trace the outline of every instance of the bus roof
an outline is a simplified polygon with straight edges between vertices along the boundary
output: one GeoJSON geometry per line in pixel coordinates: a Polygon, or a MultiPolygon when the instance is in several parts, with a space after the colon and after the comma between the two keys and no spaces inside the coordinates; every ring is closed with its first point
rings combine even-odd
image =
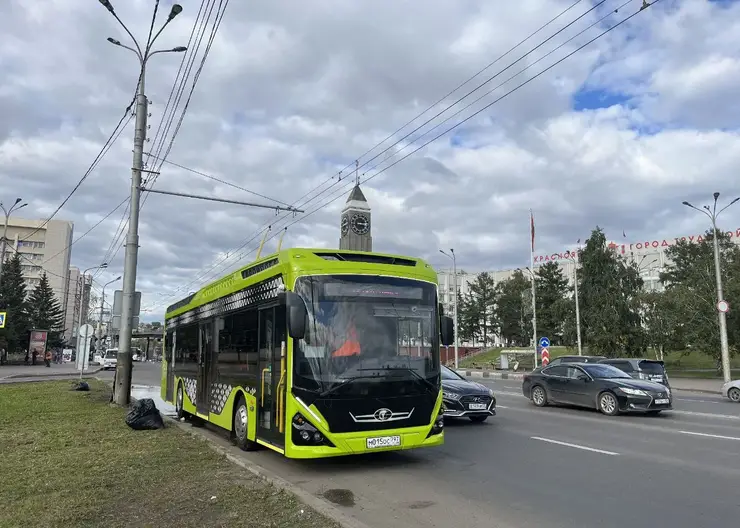
{"type": "Polygon", "coordinates": [[[319,274],[351,274],[385,275],[417,279],[437,283],[437,273],[426,261],[412,257],[381,253],[331,249],[291,248],[266,256],[207,285],[190,295],[167,307],[165,319],[176,316],[202,305],[238,291],[282,273],[286,286],[291,287],[297,277],[304,275],[319,274]]]}

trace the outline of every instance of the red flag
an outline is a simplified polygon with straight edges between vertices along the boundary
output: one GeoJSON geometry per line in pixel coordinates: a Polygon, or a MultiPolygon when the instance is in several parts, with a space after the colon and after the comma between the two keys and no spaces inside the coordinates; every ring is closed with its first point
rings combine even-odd
{"type": "Polygon", "coordinates": [[[530,218],[531,240],[531,250],[534,254],[535,238],[535,227],[533,214],[531,210],[530,211],[530,218]]]}

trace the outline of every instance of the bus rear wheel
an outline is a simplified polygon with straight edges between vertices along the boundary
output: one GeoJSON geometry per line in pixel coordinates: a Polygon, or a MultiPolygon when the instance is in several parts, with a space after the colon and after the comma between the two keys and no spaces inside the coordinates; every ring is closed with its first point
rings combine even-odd
{"type": "Polygon", "coordinates": [[[237,400],[234,412],[232,429],[234,441],[239,448],[245,451],[253,451],[257,449],[258,445],[254,442],[248,439],[248,412],[246,402],[243,396],[239,396],[237,400]]]}

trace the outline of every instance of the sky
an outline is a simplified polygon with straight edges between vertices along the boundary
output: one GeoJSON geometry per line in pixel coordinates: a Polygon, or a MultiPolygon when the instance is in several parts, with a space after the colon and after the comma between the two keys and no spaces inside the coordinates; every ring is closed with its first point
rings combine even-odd
{"type": "MultiPolygon", "coordinates": [[[[273,251],[285,226],[284,247],[338,247],[340,211],[353,184],[355,161],[373,216],[374,250],[423,257],[442,270],[450,265],[439,249],[455,248],[459,268],[471,272],[519,267],[529,264],[529,213],[534,211],[537,254],[564,251],[600,225],[610,239],[650,240],[702,233],[709,225],[706,217],[681,205],[685,199],[702,206],[719,190],[722,202],[740,195],[740,101],[740,1],[662,0],[638,13],[641,1],[609,0],[520,0],[512,3],[481,0],[333,0],[249,2],[205,1],[202,13],[212,14],[202,30],[201,1],[181,0],[183,11],[164,30],[152,49],[189,46],[189,53],[157,53],[147,64],[145,93],[150,101],[145,151],[167,161],[145,155],[148,184],[155,189],[305,210],[295,213],[146,193],[140,213],[137,287],[142,293],[143,320],[161,320],[166,306],[213,280],[254,260],[262,234],[272,226],[264,252],[273,251]],[[188,103],[188,95],[205,52],[219,7],[227,5],[188,103]],[[171,97],[179,71],[188,73],[181,97],[171,97]],[[632,15],[636,15],[580,50],[581,46],[632,15]]],[[[89,169],[133,99],[140,66],[134,53],[106,42],[108,36],[128,45],[132,42],[113,16],[96,0],[3,1],[0,14],[0,201],[24,197],[26,218],[48,218],[89,169]]],[[[84,269],[108,261],[109,267],[94,278],[99,285],[123,273],[123,231],[130,193],[134,126],[127,116],[121,134],[55,218],[74,221],[72,264],[84,269]]],[[[155,0],[116,0],[114,10],[140,42],[146,42],[155,0]]],[[[726,231],[740,228],[740,204],[723,212],[720,224],[726,231]]],[[[173,2],[161,0],[155,29],[164,22],[173,2]]]]}

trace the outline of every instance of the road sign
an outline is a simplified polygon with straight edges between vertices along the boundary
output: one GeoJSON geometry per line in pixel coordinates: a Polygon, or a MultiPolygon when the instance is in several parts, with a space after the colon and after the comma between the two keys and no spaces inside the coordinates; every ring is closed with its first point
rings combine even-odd
{"type": "Polygon", "coordinates": [[[723,313],[727,313],[729,310],[729,304],[727,301],[723,300],[717,303],[717,310],[723,313]]]}
{"type": "Polygon", "coordinates": [[[6,319],[7,317],[7,312],[0,312],[0,329],[5,328],[6,319]]]}
{"type": "Polygon", "coordinates": [[[549,348],[547,347],[542,347],[540,354],[541,356],[541,362],[543,367],[548,365],[550,360],[549,348]]]}
{"type": "Polygon", "coordinates": [[[94,333],[93,325],[85,324],[78,327],[78,338],[76,360],[76,368],[81,371],[81,375],[88,366],[89,362],[90,343],[94,333]]]}
{"type": "Polygon", "coordinates": [[[539,346],[543,348],[547,348],[550,347],[550,341],[548,337],[544,337],[544,336],[540,338],[539,342],[539,346]]]}

